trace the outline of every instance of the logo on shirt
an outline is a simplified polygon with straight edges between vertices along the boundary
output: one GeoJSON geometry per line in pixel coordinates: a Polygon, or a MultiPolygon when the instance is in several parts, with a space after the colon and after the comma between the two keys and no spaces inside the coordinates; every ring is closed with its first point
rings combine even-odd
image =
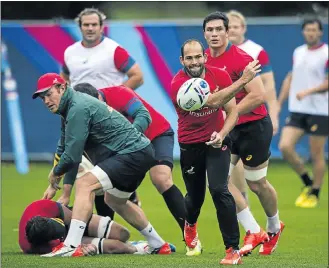
{"type": "Polygon", "coordinates": [[[190,175],[195,174],[194,169],[194,168],[192,165],[190,169],[185,172],[190,175]]]}
{"type": "Polygon", "coordinates": [[[224,70],[226,70],[226,67],[225,64],[223,68],[219,68],[219,69],[224,70]]]}
{"type": "Polygon", "coordinates": [[[247,161],[250,161],[252,159],[252,155],[248,155],[246,158],[247,161]]]}
{"type": "Polygon", "coordinates": [[[286,125],[287,124],[290,122],[291,118],[289,117],[287,117],[285,121],[286,125]]]}
{"type": "Polygon", "coordinates": [[[318,129],[318,125],[316,124],[312,125],[313,126],[309,129],[313,132],[314,132],[318,129]]]}

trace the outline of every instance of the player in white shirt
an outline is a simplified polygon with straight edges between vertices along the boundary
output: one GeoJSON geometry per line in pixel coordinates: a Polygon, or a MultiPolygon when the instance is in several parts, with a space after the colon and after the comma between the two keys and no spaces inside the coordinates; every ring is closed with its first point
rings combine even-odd
{"type": "MultiPolygon", "coordinates": [[[[278,106],[276,94],[275,83],[273,71],[269,60],[269,56],[262,46],[248,39],[246,39],[245,35],[247,30],[247,26],[245,18],[242,13],[235,10],[232,10],[227,13],[229,20],[229,35],[228,35],[230,42],[237,46],[255,59],[259,60],[262,70],[260,76],[264,85],[266,92],[266,101],[269,109],[269,113],[273,126],[273,132],[274,136],[277,133],[279,125],[278,112],[278,106]]],[[[231,175],[231,179],[233,183],[241,192],[244,197],[248,200],[247,194],[247,190],[246,181],[244,177],[244,169],[241,161],[239,161],[233,170],[231,175]]]]}
{"type": "MultiPolygon", "coordinates": [[[[99,89],[113,86],[124,85],[131,89],[135,89],[143,84],[143,75],[139,66],[126,50],[113,40],[103,35],[104,26],[104,22],[106,18],[105,14],[94,8],[87,8],[80,12],[76,19],[82,34],[82,40],[75,43],[67,48],[64,53],[64,64],[62,69],[61,76],[67,81],[69,81],[72,87],[79,83],[88,83],[99,89]],[[129,78],[125,81],[125,75],[129,78]]],[[[102,196],[97,196],[95,200],[96,208],[99,215],[104,216],[110,216],[113,220],[114,212],[104,202],[102,196]]],[[[63,189],[63,194],[57,201],[66,205],[69,201],[70,191],[69,185],[65,185],[63,189]]],[[[140,202],[137,196],[135,191],[129,200],[140,206],[140,202]]],[[[55,161],[60,158],[55,155],[55,161]]]]}
{"type": "Polygon", "coordinates": [[[91,8],[85,8],[78,16],[76,20],[79,24],[83,39],[75,43],[67,48],[64,53],[64,64],[61,75],[65,80],[70,81],[72,88],[78,83],[89,83],[98,89],[113,86],[117,86],[123,84],[130,88],[135,89],[143,83],[143,75],[139,66],[126,50],[113,40],[103,35],[105,15],[97,9],[91,8]],[[129,78],[124,81],[126,74],[129,78]]]}
{"type": "Polygon", "coordinates": [[[325,173],[326,167],[324,151],[329,131],[328,122],[328,45],[320,41],[323,33],[323,27],[321,21],[317,19],[305,20],[302,26],[305,44],[296,48],[293,54],[293,64],[292,71],[287,74],[282,86],[278,101],[280,105],[286,100],[289,94],[289,109],[290,115],[286,121],[286,126],[283,128],[279,146],[285,160],[287,160],[295,171],[301,178],[304,184],[304,187],[302,192],[295,202],[296,206],[306,208],[312,208],[317,206],[319,198],[319,193],[325,173]],[[295,152],[295,145],[305,134],[309,136],[310,151],[313,169],[313,180],[311,179],[301,157],[295,152]]]}

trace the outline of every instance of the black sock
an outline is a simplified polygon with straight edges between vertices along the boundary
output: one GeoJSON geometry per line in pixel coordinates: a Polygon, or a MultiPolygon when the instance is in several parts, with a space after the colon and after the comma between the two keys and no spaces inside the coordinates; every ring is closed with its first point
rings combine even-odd
{"type": "Polygon", "coordinates": [[[310,186],[312,185],[312,181],[307,172],[305,173],[300,176],[302,180],[305,185],[306,186],[310,186]]]}
{"type": "Polygon", "coordinates": [[[316,189],[312,188],[311,192],[310,190],[310,195],[315,195],[318,199],[319,197],[319,195],[320,189],[316,189]]]}
{"type": "Polygon", "coordinates": [[[185,218],[186,214],[185,203],[184,197],[181,192],[176,186],[177,185],[173,185],[173,186],[163,193],[162,195],[166,203],[168,208],[175,219],[179,225],[182,231],[183,234],[184,232],[185,218]]]}
{"type": "Polygon", "coordinates": [[[106,204],[104,200],[104,196],[102,195],[100,196],[95,196],[95,207],[98,215],[106,217],[107,216],[109,216],[113,221],[114,215],[114,211],[106,204]]]}

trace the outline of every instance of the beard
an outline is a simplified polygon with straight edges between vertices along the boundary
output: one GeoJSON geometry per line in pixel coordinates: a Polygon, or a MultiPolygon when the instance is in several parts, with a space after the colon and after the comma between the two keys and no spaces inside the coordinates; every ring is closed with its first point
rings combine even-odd
{"type": "Polygon", "coordinates": [[[196,78],[200,77],[203,72],[205,68],[204,64],[201,64],[199,70],[197,71],[192,70],[186,66],[184,64],[184,69],[186,73],[190,75],[191,77],[196,78]]]}

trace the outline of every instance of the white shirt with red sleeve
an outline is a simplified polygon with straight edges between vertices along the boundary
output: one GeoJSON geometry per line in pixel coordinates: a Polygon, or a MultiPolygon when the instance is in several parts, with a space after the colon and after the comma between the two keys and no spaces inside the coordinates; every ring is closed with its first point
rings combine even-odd
{"type": "Polygon", "coordinates": [[[296,48],[293,54],[293,60],[292,77],[289,94],[289,111],[291,112],[317,115],[328,116],[328,91],[311,94],[299,101],[296,97],[298,92],[316,87],[322,84],[325,80],[328,74],[328,44],[323,43],[318,46],[311,49],[305,44],[296,48]]]}
{"type": "Polygon", "coordinates": [[[81,41],[75,43],[67,48],[64,53],[64,61],[63,72],[69,76],[70,82],[73,87],[79,83],[89,83],[98,89],[114,86],[122,85],[127,71],[136,63],[126,50],[113,40],[107,37],[103,37],[100,43],[93,47],[89,48],[83,46],[81,41]]]}
{"type": "Polygon", "coordinates": [[[268,54],[262,46],[252,41],[247,39],[242,44],[238,45],[238,47],[248,54],[254,59],[256,60],[257,59],[261,65],[261,68],[262,70],[260,74],[262,74],[273,71],[272,70],[272,66],[271,66],[268,54]]]}

